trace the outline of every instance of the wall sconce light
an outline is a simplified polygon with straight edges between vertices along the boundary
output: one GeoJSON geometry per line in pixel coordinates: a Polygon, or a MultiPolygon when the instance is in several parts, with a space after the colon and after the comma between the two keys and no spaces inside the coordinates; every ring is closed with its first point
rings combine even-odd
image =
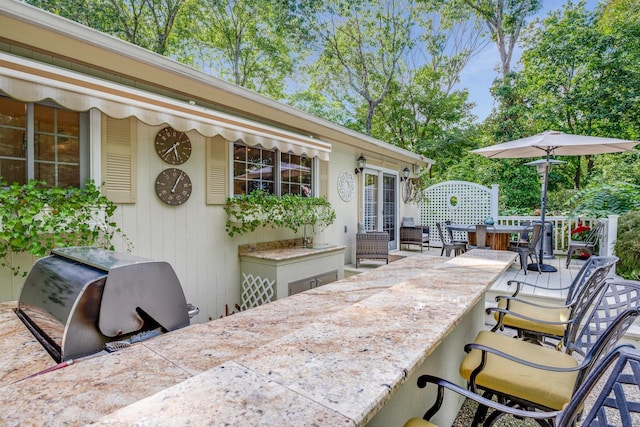
{"type": "Polygon", "coordinates": [[[363,172],[364,169],[366,165],[366,159],[361,153],[361,155],[357,160],[357,168],[355,169],[355,173],[356,175],[362,172],[363,172]]]}
{"type": "Polygon", "coordinates": [[[410,173],[410,171],[408,167],[405,167],[402,171],[402,175],[400,179],[401,181],[402,182],[408,180],[410,173]]]}

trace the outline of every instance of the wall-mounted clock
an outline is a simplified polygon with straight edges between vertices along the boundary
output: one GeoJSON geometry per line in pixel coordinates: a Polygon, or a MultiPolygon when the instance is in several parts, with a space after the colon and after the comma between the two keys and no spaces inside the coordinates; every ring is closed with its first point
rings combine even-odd
{"type": "Polygon", "coordinates": [[[190,179],[186,172],[176,168],[168,168],[161,172],[156,179],[155,188],[157,194],[161,201],[172,206],[184,204],[189,198],[192,191],[192,184],[190,179]]]}
{"type": "Polygon", "coordinates": [[[178,131],[170,127],[166,127],[159,131],[155,139],[155,148],[156,152],[161,159],[167,163],[177,165],[185,163],[189,158],[191,154],[192,148],[191,142],[186,133],[178,131]]]}

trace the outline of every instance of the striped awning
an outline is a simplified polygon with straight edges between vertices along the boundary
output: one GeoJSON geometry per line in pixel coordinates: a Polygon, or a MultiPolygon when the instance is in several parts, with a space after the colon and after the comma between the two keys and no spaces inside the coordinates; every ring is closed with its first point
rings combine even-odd
{"type": "Polygon", "coordinates": [[[331,150],[331,144],[303,135],[178,100],[71,71],[0,52],[0,90],[15,99],[26,102],[40,102],[46,100],[52,100],[63,107],[73,111],[86,111],[96,108],[112,118],[124,118],[134,116],[143,123],[153,126],[167,124],[176,129],[185,132],[195,130],[207,137],[219,135],[230,141],[240,140],[251,146],[260,146],[266,149],[277,149],[284,152],[315,157],[328,161],[331,150]]]}

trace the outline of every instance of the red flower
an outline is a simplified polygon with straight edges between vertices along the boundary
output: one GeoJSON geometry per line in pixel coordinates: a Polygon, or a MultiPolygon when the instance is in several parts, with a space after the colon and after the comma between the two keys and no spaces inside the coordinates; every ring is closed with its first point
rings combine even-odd
{"type": "Polygon", "coordinates": [[[591,229],[590,227],[582,225],[580,222],[577,227],[571,231],[571,238],[574,240],[581,241],[585,239],[589,233],[591,229]]]}

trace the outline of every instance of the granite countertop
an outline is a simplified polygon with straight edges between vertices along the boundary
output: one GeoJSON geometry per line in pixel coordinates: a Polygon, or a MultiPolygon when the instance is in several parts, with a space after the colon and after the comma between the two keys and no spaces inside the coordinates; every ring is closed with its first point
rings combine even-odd
{"type": "Polygon", "coordinates": [[[343,246],[322,244],[315,247],[309,248],[298,246],[279,247],[259,249],[248,248],[239,248],[239,257],[247,257],[267,260],[282,261],[311,256],[335,252],[343,252],[347,247],[343,246]]]}
{"type": "Polygon", "coordinates": [[[15,316],[12,304],[0,304],[0,403],[3,425],[57,425],[74,426],[95,423],[99,425],[260,425],[297,426],[301,425],[344,426],[364,425],[402,384],[404,380],[454,328],[460,318],[482,298],[486,289],[515,259],[516,253],[476,250],[451,259],[417,255],[237,314],[170,332],[120,351],[78,361],[65,368],[23,380],[18,380],[55,364],[15,316]]]}

